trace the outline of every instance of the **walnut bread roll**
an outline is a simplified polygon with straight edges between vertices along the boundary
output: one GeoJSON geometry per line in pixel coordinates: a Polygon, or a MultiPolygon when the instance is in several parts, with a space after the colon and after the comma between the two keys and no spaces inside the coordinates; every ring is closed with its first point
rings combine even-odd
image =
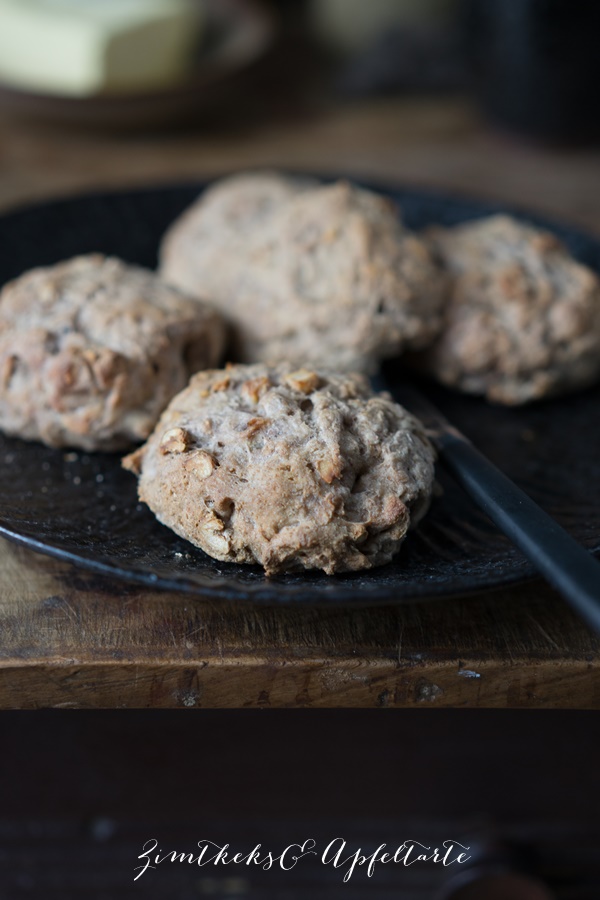
{"type": "Polygon", "coordinates": [[[443,330],[437,340],[414,361],[444,384],[466,392],[485,395],[490,401],[509,405],[519,404],[586,386],[600,377],[600,285],[595,272],[574,260],[555,235],[502,215],[478,220],[450,228],[431,229],[430,236],[435,250],[452,277],[443,330]]]}
{"type": "Polygon", "coordinates": [[[148,442],[124,460],[124,466],[139,476],[138,492],[160,521],[216,559],[238,563],[259,563],[269,574],[306,569],[321,569],[329,574],[364,569],[388,563],[397,552],[410,525],[419,520],[428,507],[434,475],[434,453],[418,420],[384,394],[374,394],[363,375],[334,374],[327,370],[258,364],[197,373],[166,409],[148,442]]]}
{"type": "Polygon", "coordinates": [[[75,447],[90,451],[122,449],[147,438],[170,398],[186,384],[191,373],[219,362],[226,334],[219,316],[211,309],[162,283],[154,273],[109,257],[95,254],[77,257],[50,267],[33,269],[5,286],[0,295],[0,428],[8,434],[41,441],[53,447],[75,447]]]}
{"type": "Polygon", "coordinates": [[[167,231],[161,247],[161,275],[169,282],[212,303],[231,322],[236,359],[245,362],[291,361],[296,367],[326,365],[334,370],[374,372],[380,360],[427,345],[440,330],[447,277],[435,262],[426,242],[403,227],[394,204],[382,196],[344,182],[316,186],[280,176],[259,174],[229,177],[208,189],[167,231]]]}

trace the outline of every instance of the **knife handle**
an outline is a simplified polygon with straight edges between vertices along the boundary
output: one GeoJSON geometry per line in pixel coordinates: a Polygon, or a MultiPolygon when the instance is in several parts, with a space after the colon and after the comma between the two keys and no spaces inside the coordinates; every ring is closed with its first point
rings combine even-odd
{"type": "Polygon", "coordinates": [[[494,522],[513,542],[547,579],[570,603],[596,632],[600,633],[600,562],[578,543],[555,521],[462,435],[449,425],[448,429],[437,430],[434,441],[440,451],[441,461],[454,477],[494,522]]]}

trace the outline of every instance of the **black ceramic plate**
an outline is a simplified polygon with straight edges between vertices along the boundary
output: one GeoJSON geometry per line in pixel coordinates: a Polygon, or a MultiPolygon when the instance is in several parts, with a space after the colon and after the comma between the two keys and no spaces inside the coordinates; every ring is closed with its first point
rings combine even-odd
{"type": "MultiPolygon", "coordinates": [[[[442,470],[438,473],[442,491],[422,525],[408,537],[396,562],[367,573],[330,577],[314,572],[267,579],[259,568],[218,563],[156,522],[152,514],[137,502],[135,478],[121,469],[118,456],[62,452],[0,436],[0,533],[36,549],[109,574],[150,585],[192,592],[216,598],[283,603],[390,603],[506,585],[535,576],[533,569],[442,470]]],[[[570,397],[514,410],[488,406],[484,401],[436,389],[435,401],[478,446],[583,544],[595,552],[600,551],[600,389],[595,388],[570,397]]],[[[8,215],[0,219],[0,284],[35,265],[49,264],[78,253],[101,251],[150,267],[156,264],[157,245],[165,227],[196,197],[201,184],[71,199],[8,215]]],[[[498,211],[498,207],[421,192],[389,188],[388,193],[401,204],[407,224],[418,228],[434,222],[450,224],[498,211]]],[[[527,215],[528,219],[556,230],[578,258],[600,271],[600,242],[564,227],[527,215]]]]}

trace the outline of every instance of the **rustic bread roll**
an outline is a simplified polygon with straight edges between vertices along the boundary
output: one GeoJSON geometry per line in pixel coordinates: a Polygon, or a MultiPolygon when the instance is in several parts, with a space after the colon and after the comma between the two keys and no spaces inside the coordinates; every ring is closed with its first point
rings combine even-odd
{"type": "Polygon", "coordinates": [[[162,283],[154,273],[95,253],[31,271],[5,286],[0,295],[0,428],[8,434],[41,441],[53,447],[71,446],[91,450],[117,450],[146,439],[171,397],[186,384],[191,372],[218,363],[224,344],[224,327],[216,312],[162,283]]]}
{"type": "Polygon", "coordinates": [[[494,216],[453,227],[432,229],[430,235],[435,250],[452,277],[443,331],[431,347],[417,357],[416,363],[445,384],[469,393],[482,394],[492,401],[505,404],[518,404],[588,385],[600,375],[600,286],[596,274],[573,259],[555,235],[504,216],[494,216]]]}
{"type": "Polygon", "coordinates": [[[410,527],[428,508],[434,473],[434,454],[419,422],[385,394],[375,395],[362,375],[338,375],[324,370],[296,370],[285,364],[270,366],[259,364],[198,373],[185,390],[173,398],[147,443],[124,460],[124,466],[139,475],[139,495],[161,522],[215,558],[229,562],[262,564],[268,574],[305,569],[321,569],[329,574],[375,567],[391,561],[410,527]]]}
{"type": "Polygon", "coordinates": [[[425,243],[402,226],[392,202],[378,195],[343,182],[319,187],[273,175],[246,175],[224,180],[207,191],[167,232],[161,248],[161,274],[167,281],[214,304],[233,325],[235,357],[245,362],[286,360],[296,365],[325,365],[337,370],[374,371],[380,359],[393,356],[408,348],[420,348],[432,340],[440,329],[445,279],[425,243]]]}

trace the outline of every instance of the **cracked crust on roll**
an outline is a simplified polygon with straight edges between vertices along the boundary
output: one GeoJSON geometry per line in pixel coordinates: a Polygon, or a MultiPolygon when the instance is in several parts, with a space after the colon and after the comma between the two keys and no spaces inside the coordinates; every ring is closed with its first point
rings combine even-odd
{"type": "Polygon", "coordinates": [[[437,341],[416,359],[417,364],[445,384],[469,393],[485,395],[492,402],[515,405],[589,385],[600,376],[600,284],[595,272],[575,261],[555,235],[504,216],[494,216],[446,229],[432,229],[429,234],[436,251],[452,278],[443,331],[437,341]]]}
{"type": "Polygon", "coordinates": [[[407,349],[419,349],[432,340],[440,329],[446,279],[425,242],[402,226],[391,200],[344,182],[316,186],[272,175],[247,175],[226,179],[207,191],[167,232],[161,250],[161,273],[166,280],[193,294],[202,294],[229,319],[234,333],[236,357],[245,362],[286,360],[298,365],[326,365],[336,370],[373,372],[381,359],[392,357],[407,349]]]}
{"type": "Polygon", "coordinates": [[[419,520],[429,505],[434,474],[434,453],[418,420],[384,394],[374,394],[362,374],[336,374],[320,369],[260,364],[231,366],[226,369],[201,372],[171,402],[146,444],[124,460],[124,466],[139,476],[138,494],[162,523],[218,560],[262,565],[268,574],[306,569],[321,569],[329,574],[370,568],[388,563],[398,551],[410,525],[419,520]]]}
{"type": "Polygon", "coordinates": [[[8,434],[41,441],[52,447],[76,447],[91,451],[122,449],[146,439],[167,403],[187,382],[192,372],[218,363],[224,346],[224,327],[216,312],[161,282],[154,273],[99,254],[77,257],[50,267],[33,269],[5,286],[0,295],[0,428],[8,434]]]}

